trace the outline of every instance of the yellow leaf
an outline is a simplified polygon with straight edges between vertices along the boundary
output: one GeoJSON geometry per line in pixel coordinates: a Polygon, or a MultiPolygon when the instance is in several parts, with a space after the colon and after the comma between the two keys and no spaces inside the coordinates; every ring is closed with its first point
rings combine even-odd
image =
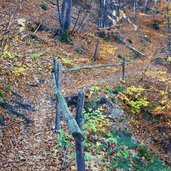
{"type": "Polygon", "coordinates": [[[147,14],[143,13],[139,13],[140,16],[150,16],[147,14]]]}
{"type": "Polygon", "coordinates": [[[12,55],[9,51],[5,50],[3,53],[3,56],[6,57],[10,57],[11,59],[12,55]]]}
{"type": "Polygon", "coordinates": [[[17,68],[14,68],[12,72],[12,73],[16,74],[26,71],[28,69],[21,67],[17,68]]]}
{"type": "Polygon", "coordinates": [[[18,35],[16,34],[14,34],[14,38],[17,42],[18,40],[18,35]]]}
{"type": "Polygon", "coordinates": [[[169,57],[168,57],[167,61],[170,62],[171,62],[171,56],[169,57]]]}
{"type": "Polygon", "coordinates": [[[102,144],[98,142],[97,141],[96,146],[100,146],[102,144]]]}
{"type": "Polygon", "coordinates": [[[20,32],[24,31],[25,27],[20,27],[19,29],[19,33],[20,32]]]}
{"type": "Polygon", "coordinates": [[[5,45],[4,50],[5,52],[8,48],[8,45],[5,45]]]}
{"type": "Polygon", "coordinates": [[[26,19],[22,18],[20,19],[17,20],[17,21],[20,26],[25,27],[26,19]]]}

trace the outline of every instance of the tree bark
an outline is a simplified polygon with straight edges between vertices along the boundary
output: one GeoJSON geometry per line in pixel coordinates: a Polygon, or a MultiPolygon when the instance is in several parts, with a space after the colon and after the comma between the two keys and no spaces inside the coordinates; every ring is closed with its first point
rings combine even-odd
{"type": "Polygon", "coordinates": [[[71,20],[72,8],[72,0],[68,0],[67,3],[66,16],[65,18],[64,31],[65,32],[68,34],[70,29],[71,20]]]}
{"type": "Polygon", "coordinates": [[[170,7],[169,9],[170,0],[167,0],[167,13],[168,27],[168,33],[171,33],[170,19],[170,7]]]}

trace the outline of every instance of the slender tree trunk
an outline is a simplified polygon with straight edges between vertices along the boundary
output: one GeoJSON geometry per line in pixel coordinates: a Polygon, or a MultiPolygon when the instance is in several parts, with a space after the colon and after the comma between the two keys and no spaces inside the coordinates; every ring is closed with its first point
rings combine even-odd
{"type": "Polygon", "coordinates": [[[120,0],[117,0],[116,3],[116,16],[119,17],[120,15],[120,0]]]}
{"type": "Polygon", "coordinates": [[[68,1],[67,6],[66,15],[64,28],[64,32],[68,33],[70,29],[71,18],[72,10],[72,0],[68,0],[67,3],[68,1]]]}
{"type": "Polygon", "coordinates": [[[99,17],[98,22],[98,28],[102,28],[102,21],[103,7],[102,2],[103,1],[99,0],[99,11],[98,15],[99,13],[98,19],[99,17]]]}
{"type": "Polygon", "coordinates": [[[168,27],[168,33],[171,33],[170,19],[170,10],[169,6],[170,4],[170,0],[167,0],[167,13],[168,27]]]}
{"type": "Polygon", "coordinates": [[[142,0],[138,0],[137,4],[138,6],[142,6],[142,0]]]}
{"type": "Polygon", "coordinates": [[[65,17],[66,5],[66,0],[63,0],[62,3],[61,16],[61,27],[60,25],[61,29],[61,32],[65,31],[64,30],[65,17]]]}
{"type": "Polygon", "coordinates": [[[144,9],[145,14],[147,10],[148,0],[145,0],[144,9]]]}
{"type": "Polygon", "coordinates": [[[107,19],[108,21],[107,13],[108,5],[106,4],[108,4],[107,0],[105,2],[104,0],[103,9],[103,28],[106,27],[107,19]]]}
{"type": "Polygon", "coordinates": [[[81,6],[80,9],[79,9],[77,17],[73,28],[71,32],[72,34],[74,32],[80,17],[82,8],[81,6]]]}
{"type": "Polygon", "coordinates": [[[167,14],[168,28],[168,50],[170,57],[171,55],[171,32],[170,19],[170,10],[169,6],[170,4],[170,0],[165,1],[167,2],[167,14]]]}
{"type": "Polygon", "coordinates": [[[87,16],[89,11],[87,10],[84,15],[78,27],[74,32],[74,33],[78,32],[78,31],[83,25],[84,21],[87,16]]]}
{"type": "Polygon", "coordinates": [[[134,0],[130,0],[130,8],[133,7],[134,7],[134,0]]]}
{"type": "Polygon", "coordinates": [[[61,13],[59,4],[59,0],[56,0],[57,9],[58,13],[58,16],[60,24],[61,26],[61,13]]]}
{"type": "Polygon", "coordinates": [[[58,0],[56,0],[57,9],[58,13],[58,16],[60,24],[60,37],[61,41],[66,42],[68,42],[69,34],[68,36],[70,29],[71,20],[72,10],[72,0],[62,0],[61,9],[60,8],[60,1],[58,0]]]}
{"type": "Polygon", "coordinates": [[[136,21],[137,15],[137,0],[135,0],[134,3],[134,17],[136,21]]]}

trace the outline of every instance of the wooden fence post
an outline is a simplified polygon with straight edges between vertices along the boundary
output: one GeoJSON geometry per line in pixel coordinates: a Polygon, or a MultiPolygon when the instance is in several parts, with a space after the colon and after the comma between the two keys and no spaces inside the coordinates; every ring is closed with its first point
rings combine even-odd
{"type": "MultiPolygon", "coordinates": [[[[77,106],[76,113],[76,118],[75,118],[77,123],[81,130],[82,130],[82,125],[83,111],[85,98],[85,94],[84,91],[80,91],[78,94],[77,106]]],[[[75,141],[76,149],[76,153],[77,169],[79,171],[85,171],[85,166],[84,153],[84,149],[82,143],[82,142],[75,141]]]]}
{"type": "MultiPolygon", "coordinates": [[[[97,36],[96,43],[95,51],[93,56],[93,60],[96,61],[97,57],[97,53],[99,45],[99,39],[97,36]]],[[[98,34],[98,36],[99,36],[99,35],[98,34]]]]}
{"type": "MultiPolygon", "coordinates": [[[[62,65],[58,62],[55,60],[57,59],[53,59],[53,69],[55,80],[56,87],[60,90],[61,90],[61,79],[62,69],[62,65]]],[[[58,133],[61,128],[60,121],[61,123],[61,111],[60,109],[58,100],[56,98],[56,109],[55,124],[55,133],[58,134],[58,133]]]]}
{"type": "Polygon", "coordinates": [[[122,80],[125,80],[125,60],[123,60],[122,65],[122,80]]]}

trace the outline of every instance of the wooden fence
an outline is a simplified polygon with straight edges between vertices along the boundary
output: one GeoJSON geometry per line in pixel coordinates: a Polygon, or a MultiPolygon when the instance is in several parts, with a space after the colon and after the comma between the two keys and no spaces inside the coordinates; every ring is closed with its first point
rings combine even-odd
{"type": "Polygon", "coordinates": [[[84,91],[81,91],[78,93],[77,100],[76,116],[75,119],[69,110],[69,109],[66,102],[64,97],[61,91],[61,81],[62,65],[59,63],[54,59],[53,62],[53,66],[52,77],[54,90],[56,98],[56,108],[55,127],[55,131],[57,135],[60,130],[61,130],[61,116],[63,117],[67,124],[70,131],[72,135],[75,140],[76,152],[77,170],[80,171],[85,171],[85,167],[84,152],[82,143],[84,140],[84,138],[82,132],[82,124],[83,112],[85,95],[84,91]]]}
{"type": "Polygon", "coordinates": [[[111,64],[106,64],[94,66],[86,66],[78,68],[68,68],[62,69],[62,65],[54,59],[53,60],[53,66],[52,77],[54,90],[56,98],[56,108],[55,127],[55,133],[58,134],[61,129],[61,116],[64,118],[72,135],[75,140],[76,152],[77,170],[80,171],[85,171],[84,151],[82,141],[83,143],[84,139],[82,131],[82,125],[83,111],[84,105],[85,95],[84,91],[80,91],[78,94],[77,99],[76,114],[75,119],[69,110],[67,103],[61,91],[61,77],[62,71],[76,71],[84,69],[93,69],[103,67],[118,66],[122,66],[122,80],[126,79],[125,78],[125,64],[129,64],[124,61],[121,62],[123,63],[111,64]]]}

